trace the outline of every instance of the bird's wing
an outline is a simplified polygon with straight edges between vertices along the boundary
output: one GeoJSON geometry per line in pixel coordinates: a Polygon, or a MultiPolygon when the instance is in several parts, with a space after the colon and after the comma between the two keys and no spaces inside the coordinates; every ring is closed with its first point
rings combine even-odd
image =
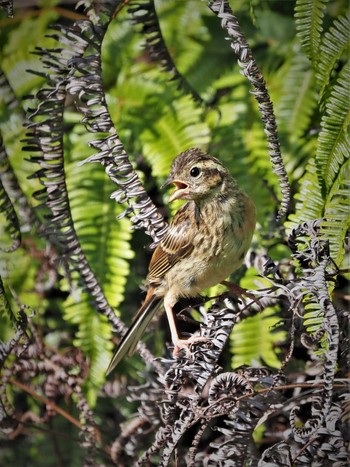
{"type": "Polygon", "coordinates": [[[192,227],[194,216],[192,212],[192,203],[187,203],[176,213],[164,237],[154,252],[149,265],[149,273],[147,278],[151,283],[162,277],[179,261],[190,253],[193,249],[193,240],[197,230],[192,227]]]}
{"type": "MultiPolygon", "coordinates": [[[[148,280],[151,284],[159,279],[179,261],[190,253],[193,248],[193,241],[196,231],[193,227],[191,219],[193,219],[192,206],[186,203],[175,215],[169,227],[167,232],[159,245],[154,252],[150,262],[148,280]]],[[[163,305],[162,299],[156,295],[155,290],[157,286],[151,285],[144,302],[134,319],[129,329],[119,344],[107,370],[107,375],[114,369],[125,355],[132,355],[136,348],[138,342],[142,336],[146,328],[159,308],[163,305]]]]}

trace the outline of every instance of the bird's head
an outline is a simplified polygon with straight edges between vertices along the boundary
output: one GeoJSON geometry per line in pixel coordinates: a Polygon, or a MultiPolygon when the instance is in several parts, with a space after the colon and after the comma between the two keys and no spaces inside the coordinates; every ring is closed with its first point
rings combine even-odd
{"type": "Polygon", "coordinates": [[[203,199],[214,195],[221,192],[225,182],[231,177],[226,169],[219,160],[207,154],[198,148],[192,148],[178,155],[174,160],[171,167],[170,174],[162,186],[163,187],[174,184],[176,188],[169,198],[169,203],[175,199],[196,200],[203,199]]]}

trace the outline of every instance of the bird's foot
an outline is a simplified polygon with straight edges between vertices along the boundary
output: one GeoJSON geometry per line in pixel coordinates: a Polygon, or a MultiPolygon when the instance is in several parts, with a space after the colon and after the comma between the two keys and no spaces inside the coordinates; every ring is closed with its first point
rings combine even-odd
{"type": "Polygon", "coordinates": [[[187,339],[177,339],[174,343],[173,357],[178,357],[181,351],[181,350],[185,350],[186,355],[187,357],[191,354],[190,349],[191,346],[198,343],[203,343],[208,342],[209,339],[205,337],[201,336],[193,336],[187,339]]]}
{"type": "Polygon", "coordinates": [[[227,281],[223,281],[220,283],[228,288],[230,293],[234,295],[240,297],[238,298],[246,297],[254,301],[256,303],[257,299],[253,293],[249,292],[248,293],[248,289],[243,288],[232,282],[227,281]]]}

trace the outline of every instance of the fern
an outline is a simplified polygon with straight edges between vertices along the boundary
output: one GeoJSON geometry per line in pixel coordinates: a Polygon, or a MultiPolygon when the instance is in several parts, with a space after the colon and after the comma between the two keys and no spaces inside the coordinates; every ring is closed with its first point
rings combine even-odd
{"type": "Polygon", "coordinates": [[[324,314],[321,312],[319,304],[312,301],[312,297],[307,296],[304,300],[304,305],[305,309],[304,316],[304,320],[303,324],[308,334],[311,335],[317,332],[322,328],[322,324],[324,320],[324,314]]]}
{"type": "Polygon", "coordinates": [[[219,93],[226,89],[230,90],[220,104],[221,117],[218,122],[216,113],[209,114],[207,120],[213,125],[209,152],[221,159],[230,170],[239,183],[254,201],[257,207],[258,221],[263,225],[271,214],[271,205],[274,201],[267,185],[278,186],[277,178],[271,176],[271,166],[268,156],[266,138],[261,124],[258,120],[258,114],[255,106],[250,97],[248,84],[244,77],[230,72],[215,81],[213,87],[219,93]],[[232,102],[236,102],[236,106],[232,107],[232,102]]]}
{"type": "MultiPolygon", "coordinates": [[[[66,155],[68,162],[65,167],[67,185],[72,216],[76,232],[83,251],[93,271],[102,287],[105,296],[111,307],[118,308],[123,299],[126,282],[130,272],[129,259],[133,257],[133,252],[130,246],[131,235],[130,222],[126,217],[116,221],[117,216],[123,211],[123,207],[117,203],[111,202],[110,196],[113,186],[102,167],[91,164],[79,165],[78,162],[82,159],[81,155],[87,150],[87,142],[90,135],[81,136],[81,126],[77,124],[66,142],[66,155]]],[[[112,329],[103,315],[97,314],[95,309],[91,306],[91,298],[86,294],[81,294],[78,301],[73,293],[65,303],[64,319],[78,327],[73,342],[77,348],[81,348],[89,360],[90,364],[87,392],[87,397],[90,404],[94,405],[96,401],[97,391],[105,379],[105,371],[111,358],[112,342],[112,329]]]]}
{"type": "Polygon", "coordinates": [[[324,8],[328,0],[296,0],[295,13],[297,31],[297,35],[300,40],[302,48],[306,56],[310,59],[313,64],[314,68],[317,61],[320,47],[321,34],[323,27],[324,8]]]}
{"type": "Polygon", "coordinates": [[[335,180],[326,203],[324,216],[325,220],[322,226],[323,233],[329,240],[332,256],[336,264],[340,266],[344,256],[344,240],[350,227],[350,201],[349,164],[347,160],[340,170],[338,175],[335,180]]]}
{"type": "Polygon", "coordinates": [[[40,264],[38,259],[31,258],[23,248],[19,248],[10,254],[0,251],[0,268],[2,279],[7,287],[8,283],[15,292],[15,298],[10,292],[7,297],[13,309],[18,308],[18,301],[27,305],[38,311],[42,311],[47,304],[46,300],[38,293],[38,288],[45,282],[45,278],[40,278],[40,264]]]}
{"type": "Polygon", "coordinates": [[[31,91],[43,81],[40,77],[33,75],[28,75],[27,70],[30,69],[37,71],[41,70],[38,60],[31,54],[37,45],[49,47],[53,45],[52,39],[45,37],[48,25],[57,19],[57,14],[52,10],[47,9],[46,11],[42,11],[38,18],[33,18],[27,17],[22,20],[21,28],[15,29],[11,35],[11,39],[4,48],[1,58],[1,65],[13,88],[17,96],[22,96],[31,91]]]}
{"type": "MultiPolygon", "coordinates": [[[[333,87],[330,91],[325,101],[325,110],[321,120],[321,131],[317,140],[315,160],[310,159],[304,176],[301,181],[301,188],[295,197],[297,201],[295,215],[290,215],[290,220],[295,223],[320,218],[326,218],[322,230],[329,240],[333,259],[340,265],[344,252],[343,241],[349,225],[348,207],[349,199],[346,189],[346,180],[348,176],[349,142],[348,130],[350,121],[350,113],[348,103],[350,91],[350,64],[346,63],[341,70],[333,87]]],[[[327,41],[323,40],[321,50],[325,52],[321,56],[320,65],[322,69],[322,60],[329,54],[330,46],[330,39],[328,43],[328,48],[323,49],[327,41]]],[[[329,77],[323,81],[323,85],[327,84],[329,77]]],[[[333,29],[332,37],[336,36],[333,29]]],[[[340,45],[339,51],[344,46],[340,45]]],[[[338,23],[344,25],[342,21],[338,23]]]]}
{"type": "Polygon", "coordinates": [[[154,0],[139,0],[130,6],[129,11],[133,14],[134,22],[142,24],[142,31],[146,41],[146,46],[152,60],[160,62],[164,71],[169,72],[171,79],[176,81],[178,88],[182,90],[187,94],[191,95],[195,101],[202,104],[204,103],[200,96],[181,74],[178,70],[166,46],[160,26],[157,12],[154,4],[154,0]]]}
{"type": "Polygon", "coordinates": [[[2,220],[0,217],[0,231],[3,237],[5,231],[7,236],[11,237],[11,242],[9,246],[0,246],[0,250],[1,249],[7,252],[11,252],[18,248],[21,242],[21,235],[19,223],[17,215],[13,205],[10,198],[3,185],[0,176],[0,212],[1,216],[6,218],[4,226],[2,224],[2,220]]]}
{"type": "MultiPolygon", "coordinates": [[[[145,453],[138,464],[168,464],[180,459],[187,465],[252,464],[305,465],[330,459],[340,463],[346,457],[339,406],[329,410],[331,399],[338,404],[347,388],[332,379],[346,370],[346,334],[349,315],[334,312],[327,289],[338,276],[328,252],[328,239],[333,257],[339,265],[343,254],[342,244],[348,224],[348,136],[346,47],[344,37],[343,0],[330,1],[324,17],[330,33],[323,34],[323,0],[297,0],[296,17],[303,50],[296,44],[292,2],[255,2],[257,22],[253,28],[247,1],[234,1],[235,19],[226,0],[210,1],[226,30],[222,32],[218,19],[200,1],[155,0],[161,30],[175,65],[201,95],[219,107],[220,112],[201,109],[182,95],[153,62],[127,15],[127,6],[147,5],[149,0],[87,2],[86,17],[70,26],[66,16],[52,35],[43,40],[49,11],[36,9],[28,22],[7,23],[3,33],[4,43],[0,53],[20,98],[25,91],[35,93],[41,76],[15,77],[29,58],[32,70],[40,69],[28,50],[34,45],[45,47],[56,36],[55,50],[41,57],[49,80],[38,94],[39,102],[31,102],[30,151],[41,166],[32,190],[23,175],[23,154],[19,147],[21,115],[13,114],[6,97],[1,105],[0,123],[13,170],[28,197],[34,189],[46,188],[51,217],[45,209],[46,239],[39,239],[40,232],[22,212],[29,207],[3,183],[19,216],[24,245],[6,257],[0,252],[0,274],[21,302],[36,307],[36,317],[28,323],[29,346],[24,335],[12,340],[8,309],[2,309],[6,324],[0,335],[11,338],[10,345],[0,345],[0,359],[12,345],[13,358],[3,359],[0,387],[0,425],[15,436],[19,409],[25,404],[25,394],[11,387],[12,381],[24,383],[29,390],[41,392],[64,411],[72,398],[74,414],[82,426],[82,448],[76,449],[76,428],[71,429],[68,420],[53,415],[52,407],[31,399],[27,416],[40,415],[36,423],[66,434],[64,439],[54,434],[55,450],[61,463],[85,464],[90,465],[135,465],[141,452],[145,453]],[[223,296],[210,308],[198,307],[202,323],[199,333],[207,340],[190,348],[193,358],[180,354],[176,360],[169,358],[170,351],[157,337],[152,344],[165,357],[155,360],[143,349],[140,356],[153,366],[134,366],[129,360],[105,383],[104,372],[110,357],[113,332],[126,332],[115,312],[124,312],[128,316],[141,303],[139,294],[133,293],[144,275],[146,265],[142,233],[131,238],[130,223],[148,231],[155,242],[162,236],[147,215],[157,211],[145,192],[146,188],[157,204],[161,198],[155,186],[167,174],[174,155],[192,145],[200,145],[222,160],[257,204],[259,221],[252,252],[246,260],[256,267],[239,273],[240,285],[254,290],[259,302],[249,306],[223,296]],[[287,239],[282,229],[276,233],[269,221],[278,203],[274,194],[278,178],[272,175],[265,136],[276,135],[272,112],[264,113],[266,135],[256,109],[269,103],[256,85],[262,76],[247,58],[246,52],[259,62],[279,108],[283,132],[282,144],[297,208],[289,223],[325,217],[320,233],[320,221],[303,224],[287,239]],[[276,326],[280,309],[293,319],[290,351],[281,367],[279,360],[279,344],[287,335],[276,326]],[[262,367],[260,359],[278,369],[281,377],[289,361],[292,369],[286,383],[296,383],[285,391],[272,376],[273,370],[262,367]],[[287,419],[292,407],[311,405],[311,417],[300,431],[292,411],[290,425],[287,419]],[[62,118],[50,127],[59,109],[48,104],[62,84],[62,118]],[[65,144],[61,170],[57,172],[57,128],[61,129],[65,144]],[[243,67],[243,77],[233,65],[232,51],[222,40],[227,33],[243,67]],[[67,185],[63,200],[52,195],[60,179],[67,185]],[[222,369],[253,362],[255,367],[222,374],[222,369]],[[306,377],[301,361],[325,373],[306,377]],[[252,432],[259,424],[265,431],[261,439],[253,441],[252,432]],[[94,415],[83,401],[82,385],[94,407],[94,415]],[[304,341],[293,332],[302,328],[313,335],[304,341]],[[256,269],[263,269],[270,279],[256,278],[256,269]],[[45,160],[34,150],[39,137],[45,160]],[[253,101],[247,78],[251,79],[258,104],[253,101]],[[147,381],[132,388],[126,384],[134,379],[147,381]],[[118,203],[124,203],[126,219],[116,219],[122,209],[118,203]],[[231,347],[222,352],[233,327],[231,347]],[[133,248],[136,259],[128,269],[133,248]],[[16,410],[7,411],[8,398],[16,410]],[[245,32],[252,49],[246,48],[245,32]],[[78,112],[71,112],[72,99],[78,112]],[[311,65],[302,50],[310,54],[311,65]],[[266,249],[276,262],[268,260],[266,249]],[[317,350],[306,347],[309,341],[317,350]]],[[[17,463],[44,466],[37,453],[49,453],[46,434],[28,437],[25,432],[17,463]]],[[[14,464],[13,443],[4,440],[4,463],[14,464]]],[[[42,190],[38,202],[46,202],[42,190]]],[[[280,155],[273,148],[271,158],[280,155]]]]}
{"type": "Polygon", "coordinates": [[[317,140],[311,135],[309,138],[301,138],[295,141],[292,141],[290,145],[287,146],[285,150],[286,166],[288,173],[290,173],[292,182],[297,183],[301,180],[305,172],[305,167],[310,156],[310,154],[314,154],[316,149],[317,140]]]}
{"type": "Polygon", "coordinates": [[[277,177],[271,175],[271,164],[268,155],[266,140],[262,126],[254,119],[245,130],[245,138],[244,142],[248,154],[245,162],[247,166],[247,178],[251,180],[246,189],[248,193],[254,201],[257,209],[258,222],[262,225],[262,230],[266,232],[268,228],[268,224],[272,218],[277,213],[278,205],[276,193],[278,192],[279,188],[277,177]],[[251,183],[252,180],[256,180],[255,183],[251,183]]]}
{"type": "MultiPolygon", "coordinates": [[[[4,286],[1,275],[0,276],[0,321],[6,321],[4,322],[10,321],[13,327],[15,327],[17,323],[17,321],[15,315],[12,310],[9,302],[6,295],[4,286]]],[[[5,336],[4,337],[3,333],[6,328],[3,325],[2,328],[0,336],[1,340],[3,340],[5,336]]]]}
{"type": "Polygon", "coordinates": [[[151,129],[147,128],[142,132],[141,137],[143,143],[144,155],[152,167],[152,172],[155,177],[165,177],[167,174],[172,161],[175,155],[191,147],[198,146],[205,148],[209,141],[209,133],[208,126],[204,123],[200,123],[200,117],[202,110],[198,109],[188,97],[184,97],[175,101],[173,107],[166,109],[160,117],[154,124],[151,129]]]}
{"type": "Polygon", "coordinates": [[[230,337],[231,349],[233,354],[232,363],[232,369],[245,364],[250,365],[256,365],[262,361],[271,367],[278,368],[281,363],[274,350],[276,343],[285,341],[286,335],[285,331],[279,331],[273,334],[271,331],[281,319],[276,314],[276,310],[267,307],[262,313],[252,317],[249,317],[236,324],[230,337]]]}
{"type": "Polygon", "coordinates": [[[283,77],[282,93],[276,112],[281,126],[281,130],[289,133],[293,139],[297,140],[308,130],[313,113],[317,104],[318,95],[315,89],[315,82],[314,73],[310,66],[309,62],[303,54],[297,53],[292,58],[287,75],[283,77]]]}
{"type": "Polygon", "coordinates": [[[289,217],[289,221],[286,225],[289,227],[293,228],[302,222],[322,217],[324,205],[324,200],[322,196],[322,190],[320,180],[317,174],[315,159],[311,159],[307,165],[305,174],[301,180],[299,190],[295,197],[296,203],[295,214],[291,214],[289,217]]]}
{"type": "Polygon", "coordinates": [[[322,119],[321,124],[322,129],[319,136],[316,154],[317,165],[320,172],[321,179],[325,181],[327,193],[328,192],[341,167],[349,157],[349,137],[347,133],[350,121],[350,111],[348,103],[350,92],[350,63],[348,62],[341,71],[338,79],[332,90],[328,100],[327,99],[325,114],[322,119]]]}
{"type": "Polygon", "coordinates": [[[120,72],[117,85],[113,91],[113,95],[107,94],[111,116],[116,123],[120,136],[131,150],[130,152],[136,153],[142,151],[142,144],[129,137],[135,132],[140,133],[144,128],[144,120],[145,116],[150,122],[157,121],[162,113],[163,105],[171,105],[172,96],[168,88],[166,94],[162,88],[162,84],[158,76],[138,64],[133,66],[131,71],[132,77],[122,71],[120,72]]]}
{"type": "Polygon", "coordinates": [[[74,346],[82,350],[89,361],[89,376],[86,389],[87,397],[89,403],[91,407],[95,406],[98,390],[105,379],[105,372],[111,357],[113,345],[112,342],[112,332],[111,327],[104,315],[96,314],[96,310],[89,304],[89,298],[85,293],[77,297],[69,296],[64,304],[64,312],[63,317],[67,322],[77,326],[77,331],[73,342],[74,346]]]}
{"type": "MultiPolygon", "coordinates": [[[[258,174],[266,179],[269,178],[269,174],[271,170],[270,162],[267,156],[267,146],[266,139],[264,136],[264,132],[259,122],[254,121],[254,122],[246,128],[245,144],[249,155],[247,159],[249,164],[250,169],[250,173],[258,174]]],[[[276,177],[270,177],[269,181],[276,189],[278,186],[278,181],[276,177]]]]}
{"type": "Polygon", "coordinates": [[[70,149],[71,153],[70,163],[66,166],[66,177],[72,215],[76,231],[83,250],[93,270],[100,282],[109,304],[116,309],[123,299],[126,280],[130,271],[128,260],[134,256],[130,246],[131,235],[130,222],[127,218],[121,219],[116,223],[116,218],[124,210],[119,204],[111,202],[110,196],[113,186],[101,167],[96,168],[93,164],[78,165],[81,155],[86,148],[85,142],[86,138],[81,138],[79,127],[70,135],[70,140],[73,144],[70,149]]]}
{"type": "Polygon", "coordinates": [[[325,231],[330,240],[332,254],[338,265],[341,261],[343,256],[343,240],[349,225],[349,194],[346,189],[346,181],[349,175],[349,154],[350,142],[348,132],[350,121],[350,110],[347,104],[350,93],[350,66],[348,62],[340,73],[337,81],[332,90],[326,105],[326,111],[321,123],[322,129],[318,141],[316,156],[317,168],[324,183],[327,195],[323,214],[326,220],[324,226],[325,231]]]}
{"type": "Polygon", "coordinates": [[[319,60],[317,66],[317,71],[316,76],[320,89],[321,98],[331,78],[331,75],[338,61],[343,57],[348,59],[349,51],[349,44],[350,24],[349,26],[350,18],[348,15],[335,20],[328,32],[326,32],[322,39],[322,44],[321,44],[319,60]]]}

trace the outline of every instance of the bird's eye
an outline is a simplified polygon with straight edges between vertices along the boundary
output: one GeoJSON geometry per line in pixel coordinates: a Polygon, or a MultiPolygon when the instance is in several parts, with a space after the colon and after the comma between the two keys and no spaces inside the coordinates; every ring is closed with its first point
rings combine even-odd
{"type": "Polygon", "coordinates": [[[201,171],[201,169],[197,167],[193,167],[190,171],[190,175],[193,177],[198,177],[200,175],[201,171]]]}

